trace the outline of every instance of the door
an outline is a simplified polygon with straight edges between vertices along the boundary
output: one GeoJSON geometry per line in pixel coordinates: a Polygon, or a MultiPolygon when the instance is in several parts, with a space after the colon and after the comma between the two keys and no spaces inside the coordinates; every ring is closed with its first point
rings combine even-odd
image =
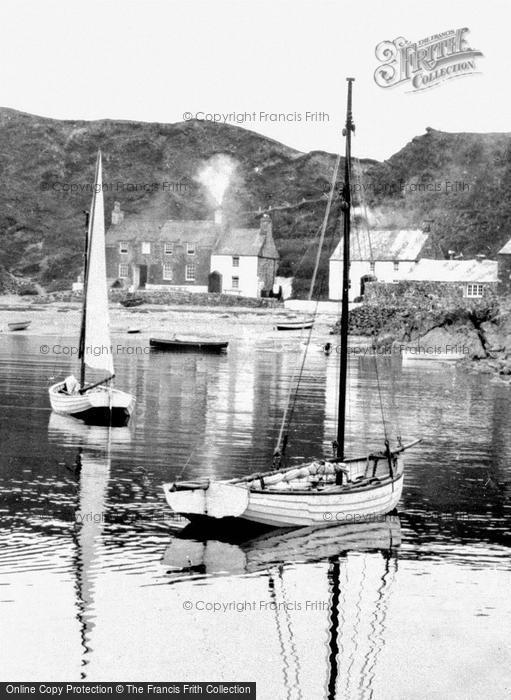
{"type": "Polygon", "coordinates": [[[222,275],[217,271],[212,271],[208,276],[208,292],[215,293],[222,293],[222,275]]]}
{"type": "Polygon", "coordinates": [[[367,283],[376,281],[376,277],[374,275],[370,274],[365,274],[367,275],[362,276],[360,280],[360,296],[364,296],[365,288],[365,286],[367,283]]]}
{"type": "Polygon", "coordinates": [[[144,289],[147,283],[148,271],[147,265],[140,265],[139,268],[139,287],[140,289],[144,289]]]}

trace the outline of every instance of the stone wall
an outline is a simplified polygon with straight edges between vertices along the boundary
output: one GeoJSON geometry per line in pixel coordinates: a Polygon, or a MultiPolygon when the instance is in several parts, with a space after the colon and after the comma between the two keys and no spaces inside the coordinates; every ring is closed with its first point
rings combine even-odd
{"type": "MultiPolygon", "coordinates": [[[[155,290],[149,291],[136,292],[135,296],[144,298],[144,304],[165,305],[179,305],[215,307],[275,308],[279,306],[283,307],[283,303],[274,298],[254,298],[235,295],[178,291],[155,290]]],[[[81,292],[73,292],[67,291],[53,293],[40,298],[41,303],[49,303],[53,301],[67,302],[72,301],[81,301],[82,297],[81,292]]],[[[114,303],[126,299],[128,295],[124,290],[112,289],[108,292],[110,301],[114,303]]]]}

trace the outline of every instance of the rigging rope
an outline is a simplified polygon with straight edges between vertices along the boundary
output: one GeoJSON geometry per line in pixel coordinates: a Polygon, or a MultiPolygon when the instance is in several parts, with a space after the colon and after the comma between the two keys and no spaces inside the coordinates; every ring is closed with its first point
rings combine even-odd
{"type": "MultiPolygon", "coordinates": [[[[298,391],[302,377],[313,328],[314,322],[309,331],[302,357],[292,403],[291,400],[296,372],[298,368],[298,361],[295,365],[290,383],[284,412],[279,432],[279,435],[274,455],[275,467],[280,466],[287,444],[288,435],[284,433],[289,427],[296,403],[298,391]]],[[[319,232],[319,239],[314,268],[308,295],[308,301],[312,300],[315,285],[325,236],[336,186],[341,156],[337,156],[332,176],[329,196],[322,223],[319,232]]],[[[318,299],[313,312],[313,321],[315,321],[317,313],[319,301],[318,299]]],[[[303,328],[300,338],[303,336],[303,328]]],[[[318,234],[317,232],[314,241],[318,234]]]]}

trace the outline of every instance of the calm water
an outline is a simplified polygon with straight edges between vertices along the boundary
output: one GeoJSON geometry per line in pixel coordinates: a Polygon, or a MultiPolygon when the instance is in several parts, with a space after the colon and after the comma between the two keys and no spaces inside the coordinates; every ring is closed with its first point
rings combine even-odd
{"type": "MultiPolygon", "coordinates": [[[[409,452],[405,489],[398,519],[358,526],[336,526],[321,532],[278,533],[244,542],[183,540],[175,537],[179,524],[169,519],[160,484],[179,475],[227,477],[269,466],[297,356],[295,340],[269,333],[237,338],[226,357],[164,354],[117,356],[118,386],[136,394],[138,403],[132,425],[109,432],[49,413],[46,390],[51,378],[67,374],[73,366],[61,357],[40,355],[39,348],[49,337],[3,335],[0,351],[1,448],[0,453],[0,618],[4,642],[1,654],[1,680],[202,680],[257,681],[259,699],[509,697],[511,685],[510,629],[511,439],[511,389],[485,377],[469,376],[448,366],[404,366],[387,358],[351,358],[350,447],[382,444],[381,412],[388,416],[387,430],[401,433],[405,441],[421,435],[424,443],[409,452]]],[[[336,356],[326,357],[315,347],[311,352],[297,404],[289,449],[292,460],[329,452],[334,431],[336,356]]],[[[147,339],[130,339],[130,345],[147,346],[147,339]]]]}

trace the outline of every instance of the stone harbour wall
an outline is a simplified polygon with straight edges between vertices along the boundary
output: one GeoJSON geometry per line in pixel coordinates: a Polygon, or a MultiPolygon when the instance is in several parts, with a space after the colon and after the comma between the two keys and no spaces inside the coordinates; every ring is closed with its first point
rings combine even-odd
{"type": "MultiPolygon", "coordinates": [[[[283,306],[283,302],[279,302],[276,298],[257,298],[234,295],[210,293],[200,293],[172,290],[174,291],[160,290],[137,292],[129,296],[124,289],[110,289],[109,298],[111,302],[119,302],[132,297],[143,298],[144,304],[159,305],[179,305],[213,307],[275,308],[283,306]]],[[[82,299],[82,293],[66,291],[52,293],[40,298],[39,303],[43,302],[49,303],[53,301],[76,301],[82,299]]]]}

